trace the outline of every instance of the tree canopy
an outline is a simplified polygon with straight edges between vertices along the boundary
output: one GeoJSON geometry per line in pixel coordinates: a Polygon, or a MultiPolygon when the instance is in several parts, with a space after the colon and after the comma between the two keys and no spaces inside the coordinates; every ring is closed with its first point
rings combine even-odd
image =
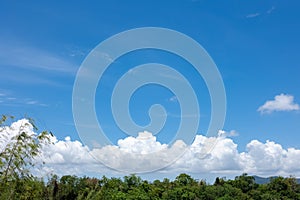
{"type": "Polygon", "coordinates": [[[37,135],[34,131],[37,131],[37,127],[35,126],[34,121],[30,118],[25,119],[21,121],[21,125],[15,130],[14,127],[6,126],[7,121],[11,120],[15,117],[3,115],[0,119],[0,131],[2,143],[0,151],[0,184],[1,196],[7,199],[11,199],[15,198],[15,193],[22,188],[20,184],[26,183],[28,187],[33,186],[36,184],[41,184],[40,182],[36,182],[34,177],[31,173],[30,169],[35,166],[34,160],[36,156],[40,153],[41,145],[50,142],[49,134],[46,130],[37,135]],[[3,134],[8,131],[12,134],[3,134]]]}

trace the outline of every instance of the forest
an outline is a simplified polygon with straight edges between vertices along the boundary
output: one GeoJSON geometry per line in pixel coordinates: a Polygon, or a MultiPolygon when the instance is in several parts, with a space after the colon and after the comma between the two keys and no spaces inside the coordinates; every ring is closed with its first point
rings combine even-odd
{"type": "MultiPolygon", "coordinates": [[[[174,200],[179,199],[188,200],[201,199],[210,200],[217,199],[221,200],[230,199],[246,199],[263,200],[288,199],[295,200],[300,199],[300,185],[295,177],[272,177],[268,183],[260,184],[257,183],[254,176],[250,176],[245,173],[232,180],[228,180],[224,178],[217,177],[212,185],[203,180],[198,180],[185,173],[180,174],[173,180],[167,179],[150,181],[144,180],[140,177],[134,174],[129,175],[122,178],[102,176],[102,178],[88,177],[78,177],[74,175],[66,175],[59,177],[56,175],[52,175],[46,179],[34,176],[31,172],[35,165],[34,161],[35,157],[39,155],[41,146],[46,143],[50,143],[51,132],[43,131],[39,135],[26,133],[26,128],[31,125],[36,131],[37,129],[32,119],[28,119],[28,123],[21,127],[12,138],[0,137],[2,145],[0,153],[0,200],[12,199],[63,200],[88,200],[105,199],[109,200],[118,199],[152,200],[161,199],[169,199],[174,200]]],[[[13,117],[3,115],[0,119],[0,136],[8,129],[7,121],[13,120],[13,117]]],[[[101,177],[100,173],[98,177],[101,177]]]]}
{"type": "Polygon", "coordinates": [[[209,184],[202,180],[195,180],[190,175],[184,174],[179,174],[173,182],[166,178],[162,180],[157,180],[150,182],[146,180],[142,180],[139,176],[133,175],[126,176],[123,178],[108,178],[104,176],[101,178],[80,177],[68,175],[59,178],[55,175],[46,182],[38,178],[22,178],[5,182],[1,181],[0,194],[0,199],[34,199],[57,200],[71,200],[76,199],[80,200],[113,199],[151,200],[160,199],[175,199],[192,200],[199,199],[212,200],[217,199],[221,200],[238,199],[270,200],[281,199],[289,199],[293,200],[300,199],[300,186],[293,177],[286,178],[280,177],[272,178],[270,182],[266,184],[256,184],[253,176],[249,176],[245,174],[238,176],[233,180],[226,180],[223,178],[216,178],[214,184],[209,184]]]}

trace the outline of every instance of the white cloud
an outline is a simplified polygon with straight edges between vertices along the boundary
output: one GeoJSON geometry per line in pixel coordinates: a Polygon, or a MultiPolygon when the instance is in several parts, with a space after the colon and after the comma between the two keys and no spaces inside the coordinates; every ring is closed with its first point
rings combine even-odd
{"type": "MultiPolygon", "coordinates": [[[[78,141],[73,141],[69,136],[63,140],[59,140],[55,137],[51,138],[53,145],[49,145],[43,146],[42,153],[36,162],[46,161],[46,165],[41,165],[36,169],[35,173],[42,176],[46,176],[53,173],[60,175],[68,174],[83,175],[90,175],[94,176],[106,174],[115,176],[122,175],[122,172],[116,171],[100,163],[95,158],[100,159],[110,166],[120,169],[136,171],[141,171],[141,169],[151,169],[161,166],[161,162],[168,162],[181,153],[186,146],[187,148],[183,155],[169,166],[152,172],[154,174],[176,174],[184,172],[188,173],[211,174],[221,174],[225,176],[229,174],[233,174],[238,175],[244,172],[264,176],[270,176],[279,175],[286,176],[291,175],[300,176],[300,149],[291,148],[285,149],[279,144],[272,141],[266,141],[265,143],[255,140],[248,143],[244,152],[237,151],[237,145],[231,138],[221,137],[216,138],[197,135],[193,143],[188,146],[181,141],[177,141],[173,145],[163,144],[157,141],[155,136],[148,132],[141,132],[138,137],[129,137],[119,140],[116,146],[109,145],[98,149],[90,149],[78,141]],[[159,151],[159,155],[151,153],[159,151]]],[[[0,147],[2,148],[9,142],[11,137],[16,134],[20,126],[27,121],[21,120],[12,124],[11,127],[4,127],[0,135],[0,147]]],[[[32,127],[28,127],[28,132],[33,135],[32,127]]]]}
{"type": "Polygon", "coordinates": [[[44,107],[49,105],[48,104],[42,103],[40,101],[30,98],[19,98],[8,96],[7,95],[3,96],[0,95],[0,103],[1,103],[6,106],[22,106],[26,105],[31,106],[40,106],[44,107]]]}
{"type": "Polygon", "coordinates": [[[253,14],[249,14],[245,17],[248,18],[254,18],[260,16],[260,13],[251,13],[253,14]]]}
{"type": "Polygon", "coordinates": [[[133,173],[142,172],[150,172],[158,170],[168,165],[176,159],[185,150],[186,146],[182,141],[177,141],[172,145],[162,144],[156,140],[155,136],[148,132],[141,132],[136,138],[131,136],[124,139],[120,139],[117,146],[113,146],[109,145],[98,149],[93,149],[91,152],[92,156],[106,165],[117,170],[127,172],[133,173]]]}
{"type": "Polygon", "coordinates": [[[294,97],[291,95],[284,94],[280,94],[275,96],[274,100],[272,100],[265,102],[265,104],[259,107],[258,110],[259,112],[264,113],[271,113],[274,111],[290,111],[299,110],[300,108],[300,106],[296,103],[294,101],[294,97]]]}
{"type": "Polygon", "coordinates": [[[13,123],[11,126],[8,126],[0,127],[0,152],[2,152],[5,147],[9,144],[13,142],[14,142],[13,137],[17,135],[22,131],[26,132],[28,135],[32,135],[34,134],[32,125],[30,124],[28,120],[24,119],[13,123]]]}
{"type": "MultiPolygon", "coordinates": [[[[232,139],[224,137],[214,138],[208,138],[201,135],[197,135],[192,145],[190,145],[185,153],[171,165],[166,168],[155,171],[152,173],[176,174],[184,172],[191,173],[220,173],[224,175],[233,173],[240,174],[243,172],[264,176],[275,175],[281,175],[286,176],[291,175],[300,176],[300,162],[298,158],[300,157],[300,150],[292,148],[287,149],[283,149],[281,145],[271,141],[264,143],[254,140],[247,144],[246,152],[238,152],[237,146],[232,139]],[[204,152],[210,152],[207,154],[203,155],[204,152]],[[209,144],[215,144],[213,147],[209,144]]],[[[44,171],[45,167],[53,173],[64,174],[68,173],[75,174],[83,174],[92,173],[96,174],[103,173],[117,174],[118,172],[108,168],[94,159],[91,155],[102,160],[111,167],[122,168],[126,171],[131,170],[141,171],[141,169],[152,169],[160,166],[161,162],[168,161],[168,158],[174,158],[174,154],[180,154],[185,146],[183,142],[179,141],[171,147],[166,144],[159,143],[154,136],[149,133],[141,134],[136,138],[129,137],[119,141],[117,146],[107,146],[100,149],[96,149],[90,150],[77,141],[71,141],[69,137],[64,141],[60,141],[56,140],[54,146],[42,152],[47,152],[46,160],[46,164],[41,171],[44,171]],[[161,151],[158,157],[152,157],[150,153],[154,151],[161,151]]]]}
{"type": "Polygon", "coordinates": [[[2,52],[0,55],[0,65],[7,66],[12,66],[22,68],[33,69],[37,69],[44,70],[48,72],[55,72],[71,74],[75,74],[77,69],[71,62],[60,56],[49,52],[42,49],[36,48],[29,45],[23,44],[20,42],[6,42],[9,41],[17,41],[8,39],[7,41],[1,41],[0,51],[2,52]]]}
{"type": "Polygon", "coordinates": [[[270,15],[276,8],[277,7],[273,6],[271,8],[264,12],[259,13],[261,12],[252,13],[247,15],[246,14],[246,18],[255,18],[260,16],[263,15],[267,14],[270,15]]]}
{"type": "Polygon", "coordinates": [[[176,96],[175,95],[169,98],[170,103],[171,102],[177,102],[178,100],[176,96]]]}
{"type": "Polygon", "coordinates": [[[241,156],[244,164],[244,168],[248,168],[246,169],[251,172],[264,173],[273,173],[279,171],[283,168],[284,161],[283,157],[284,159],[286,152],[282,147],[282,146],[271,141],[267,141],[266,143],[262,143],[256,140],[254,140],[247,144],[247,153],[242,153],[242,155],[241,156]]]}
{"type": "Polygon", "coordinates": [[[267,9],[267,14],[271,14],[275,9],[277,7],[273,6],[268,10],[267,9]]]}
{"type": "Polygon", "coordinates": [[[120,139],[118,142],[118,145],[121,151],[123,151],[127,153],[140,154],[148,154],[150,153],[159,151],[167,148],[167,146],[166,144],[162,144],[157,141],[156,142],[156,137],[153,136],[152,133],[145,131],[140,133],[139,133],[137,137],[131,137],[131,136],[124,139],[120,139]]]}
{"type": "Polygon", "coordinates": [[[234,137],[239,135],[239,133],[235,130],[227,131],[223,130],[219,130],[218,132],[218,136],[229,137],[234,137]]]}
{"type": "Polygon", "coordinates": [[[237,151],[237,145],[233,143],[232,139],[224,138],[208,138],[201,135],[197,135],[193,144],[191,145],[186,153],[172,165],[168,167],[168,171],[173,171],[176,173],[182,171],[194,173],[208,173],[226,171],[230,170],[231,171],[240,170],[239,161],[239,155],[237,151]],[[204,158],[202,154],[206,147],[210,148],[205,150],[205,152],[209,152],[204,158]],[[211,143],[216,143],[211,149],[211,143]]]}
{"type": "Polygon", "coordinates": [[[25,101],[25,104],[29,105],[40,106],[49,106],[46,104],[38,102],[40,101],[34,100],[27,100],[29,101],[25,101]]]}
{"type": "Polygon", "coordinates": [[[33,100],[31,101],[26,102],[26,104],[33,105],[38,104],[38,101],[33,100]]]}

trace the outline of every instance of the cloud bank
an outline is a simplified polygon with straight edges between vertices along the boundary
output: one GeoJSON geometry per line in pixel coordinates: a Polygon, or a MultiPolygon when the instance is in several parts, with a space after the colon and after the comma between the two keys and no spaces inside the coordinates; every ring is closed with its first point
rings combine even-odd
{"type": "Polygon", "coordinates": [[[281,95],[276,95],[273,100],[266,101],[264,105],[260,106],[258,109],[259,112],[264,113],[271,113],[275,111],[292,111],[299,110],[300,108],[300,106],[296,103],[294,101],[294,97],[291,95],[283,94],[279,94],[281,95]]]}
{"type": "MultiPolygon", "coordinates": [[[[34,172],[40,176],[46,176],[52,174],[64,175],[68,174],[77,175],[85,175],[102,176],[103,174],[118,175],[122,175],[122,173],[114,170],[102,164],[96,160],[97,156],[107,159],[112,167],[121,167],[132,170],[159,166],[160,162],[182,152],[182,147],[188,147],[183,155],[171,164],[165,168],[154,171],[152,173],[168,174],[189,173],[201,173],[205,174],[218,173],[223,175],[232,174],[238,175],[244,172],[264,176],[271,176],[278,175],[287,176],[292,175],[300,177],[300,150],[293,148],[284,149],[281,145],[272,141],[261,142],[257,140],[253,140],[246,145],[245,151],[239,152],[237,148],[237,144],[231,139],[222,134],[217,138],[197,135],[193,143],[188,146],[181,141],[177,141],[171,146],[167,144],[163,144],[156,140],[155,136],[148,132],[143,132],[137,137],[129,137],[119,140],[117,145],[113,146],[106,146],[100,149],[90,149],[78,141],[72,141],[70,137],[67,137],[63,140],[59,140],[54,136],[50,138],[54,145],[43,146],[41,155],[36,160],[37,163],[45,162],[47,164],[38,166],[34,172]],[[215,143],[214,148],[203,157],[202,152],[210,143],[215,143]],[[145,156],[150,154],[154,151],[162,151],[162,153],[154,155],[157,157],[145,156]]],[[[26,120],[19,120],[11,125],[11,127],[6,127],[1,131],[0,140],[0,149],[2,149],[16,132],[20,126],[26,122],[26,120]]],[[[33,134],[32,127],[28,127],[28,133],[33,134]]]]}

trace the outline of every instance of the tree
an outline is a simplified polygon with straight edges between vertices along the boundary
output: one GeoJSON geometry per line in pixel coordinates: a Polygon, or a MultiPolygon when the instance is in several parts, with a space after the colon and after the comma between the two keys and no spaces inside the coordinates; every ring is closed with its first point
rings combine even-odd
{"type": "Polygon", "coordinates": [[[124,178],[124,182],[126,185],[128,189],[132,189],[132,188],[140,186],[142,183],[142,179],[138,176],[134,175],[136,174],[132,174],[129,176],[125,176],[124,178]]]}
{"type": "Polygon", "coordinates": [[[178,175],[175,180],[175,183],[180,185],[182,186],[186,186],[190,185],[188,186],[196,185],[197,183],[191,176],[184,173],[183,173],[179,175],[178,175]]]}
{"type": "Polygon", "coordinates": [[[216,177],[214,184],[216,186],[220,185],[224,185],[225,182],[225,178],[222,178],[216,177]]]}
{"type": "Polygon", "coordinates": [[[50,136],[47,131],[44,131],[38,135],[35,133],[38,129],[35,125],[33,120],[29,118],[18,121],[19,126],[8,126],[6,122],[13,120],[14,118],[10,116],[3,115],[0,119],[0,137],[2,141],[0,148],[0,189],[2,190],[1,195],[5,195],[4,194],[3,190],[8,189],[7,193],[8,191],[12,196],[15,189],[16,184],[21,180],[23,181],[27,179],[34,179],[30,172],[30,168],[34,166],[34,159],[39,155],[41,148],[42,144],[49,143],[50,141],[50,136]]]}
{"type": "Polygon", "coordinates": [[[248,176],[247,173],[243,173],[241,176],[237,176],[234,181],[230,181],[231,184],[235,187],[240,189],[245,193],[247,193],[254,189],[256,189],[258,186],[259,185],[255,183],[255,178],[252,176],[248,176]]]}
{"type": "Polygon", "coordinates": [[[280,195],[282,197],[286,197],[290,199],[299,199],[300,195],[299,196],[300,189],[299,191],[299,186],[297,183],[296,179],[292,177],[286,178],[279,176],[280,177],[275,177],[271,178],[270,182],[267,187],[268,191],[272,192],[270,193],[275,193],[280,195]]]}

